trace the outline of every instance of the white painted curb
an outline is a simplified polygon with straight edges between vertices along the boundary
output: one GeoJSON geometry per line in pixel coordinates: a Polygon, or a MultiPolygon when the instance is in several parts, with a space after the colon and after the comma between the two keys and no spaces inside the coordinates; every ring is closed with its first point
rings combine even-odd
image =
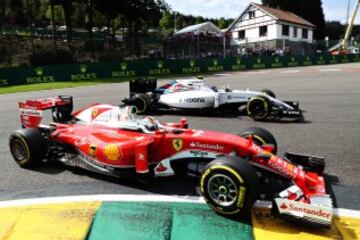
{"type": "MultiPolygon", "coordinates": [[[[193,196],[179,196],[157,195],[150,195],[120,194],[108,194],[104,195],[83,195],[75,196],[53,197],[43,198],[25,199],[4,201],[0,201],[0,208],[15,207],[34,205],[53,204],[67,203],[86,202],[106,201],[115,202],[177,202],[190,203],[205,204],[205,200],[201,197],[193,196]]],[[[357,218],[360,218],[360,211],[356,210],[347,209],[339,208],[334,208],[334,215],[337,216],[357,218]]],[[[256,208],[271,208],[271,202],[267,201],[257,201],[255,205],[256,208]]]]}

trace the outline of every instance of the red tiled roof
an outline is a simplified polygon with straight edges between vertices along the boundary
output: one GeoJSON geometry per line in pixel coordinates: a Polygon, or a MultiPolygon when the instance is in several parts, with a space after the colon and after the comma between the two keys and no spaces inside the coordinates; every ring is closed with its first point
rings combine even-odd
{"type": "Polygon", "coordinates": [[[253,5],[266,12],[276,18],[282,21],[289,22],[302,25],[308,26],[315,27],[315,25],[295,14],[291,12],[283,10],[270,7],[258,4],[253,3],[253,5]]]}

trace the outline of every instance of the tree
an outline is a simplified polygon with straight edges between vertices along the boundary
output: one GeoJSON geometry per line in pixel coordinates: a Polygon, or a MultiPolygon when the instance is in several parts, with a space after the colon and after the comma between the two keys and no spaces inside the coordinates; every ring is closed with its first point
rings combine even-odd
{"type": "Polygon", "coordinates": [[[6,3],[5,1],[0,1],[0,24],[4,23],[5,19],[6,3]]]}
{"type": "Polygon", "coordinates": [[[203,23],[205,21],[203,17],[199,16],[198,15],[195,19],[195,23],[198,24],[203,23]]]}
{"type": "Polygon", "coordinates": [[[219,19],[218,22],[218,26],[220,29],[224,29],[228,27],[227,22],[223,17],[219,19]]]}
{"type": "Polygon", "coordinates": [[[325,27],[325,19],[322,6],[322,0],[298,0],[294,1],[284,0],[262,0],[263,4],[275,8],[279,7],[284,10],[292,12],[302,17],[308,21],[314,24],[316,27],[314,34],[314,39],[324,39],[325,33],[324,31],[325,27]]]}
{"type": "Polygon", "coordinates": [[[172,14],[171,16],[170,12],[166,11],[162,13],[162,17],[159,22],[159,25],[162,30],[167,30],[171,28],[172,28],[173,24],[172,26],[172,14]]]}
{"type": "Polygon", "coordinates": [[[73,0],[51,0],[54,5],[59,5],[62,7],[64,14],[65,19],[66,31],[67,41],[69,45],[72,39],[72,22],[73,6],[72,4],[73,0]]]}
{"type": "Polygon", "coordinates": [[[10,3],[10,10],[6,17],[7,19],[8,24],[13,25],[24,26],[28,23],[27,22],[24,12],[24,8],[23,1],[21,0],[11,0],[10,3]]]}

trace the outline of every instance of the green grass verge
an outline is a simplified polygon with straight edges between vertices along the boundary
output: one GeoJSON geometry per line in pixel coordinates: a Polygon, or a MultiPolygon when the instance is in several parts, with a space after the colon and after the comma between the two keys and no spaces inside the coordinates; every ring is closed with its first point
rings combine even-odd
{"type": "Polygon", "coordinates": [[[125,79],[123,80],[105,80],[87,81],[81,82],[77,81],[73,81],[45,83],[34,84],[24,85],[18,85],[5,87],[1,87],[0,90],[0,94],[12,93],[21,92],[35,91],[46,90],[57,89],[68,88],[72,88],[84,86],[89,86],[99,84],[109,83],[113,83],[127,81],[130,79],[125,79]]]}
{"type": "MultiPolygon", "coordinates": [[[[117,83],[124,82],[128,81],[134,78],[124,78],[122,79],[101,79],[90,81],[69,81],[45,83],[32,84],[22,85],[8,86],[0,87],[0,94],[14,93],[19,92],[27,92],[32,91],[49,90],[53,89],[72,88],[86,86],[90,86],[99,84],[112,83],[117,83]]],[[[159,79],[164,78],[170,78],[175,79],[173,78],[189,77],[194,75],[189,75],[181,74],[183,75],[178,74],[180,75],[173,75],[153,76],[159,79]]],[[[200,74],[203,75],[205,74],[200,74]]],[[[139,78],[141,77],[136,77],[139,78]]]]}

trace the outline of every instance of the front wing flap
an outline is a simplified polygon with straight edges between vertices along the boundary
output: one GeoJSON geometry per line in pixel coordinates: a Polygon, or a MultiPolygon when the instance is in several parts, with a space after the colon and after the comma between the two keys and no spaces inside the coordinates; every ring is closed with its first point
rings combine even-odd
{"type": "Polygon", "coordinates": [[[331,225],[333,214],[332,202],[329,195],[321,196],[323,204],[319,204],[318,201],[307,203],[288,199],[284,198],[276,198],[274,202],[276,206],[272,206],[277,208],[280,216],[285,216],[290,217],[303,222],[322,225],[328,226],[331,225]]]}

